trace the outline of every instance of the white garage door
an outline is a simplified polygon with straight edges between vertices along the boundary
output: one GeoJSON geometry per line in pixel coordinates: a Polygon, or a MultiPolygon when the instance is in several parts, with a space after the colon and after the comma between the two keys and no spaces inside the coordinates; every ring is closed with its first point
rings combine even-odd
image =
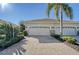
{"type": "Polygon", "coordinates": [[[48,27],[30,27],[28,30],[29,35],[50,35],[50,32],[48,27]]]}
{"type": "MultiPolygon", "coordinates": [[[[63,28],[63,35],[76,35],[76,29],[73,27],[67,27],[69,28],[65,27],[67,28],[63,28]]],[[[58,28],[60,27],[56,28],[56,34],[60,34],[60,28],[58,28]]]]}
{"type": "Polygon", "coordinates": [[[63,31],[64,34],[62,35],[76,35],[76,29],[74,28],[64,28],[63,31]]]}

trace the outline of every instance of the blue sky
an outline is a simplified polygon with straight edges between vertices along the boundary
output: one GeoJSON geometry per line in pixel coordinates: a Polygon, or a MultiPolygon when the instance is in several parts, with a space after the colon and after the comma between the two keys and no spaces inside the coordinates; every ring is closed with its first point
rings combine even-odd
{"type": "MultiPolygon", "coordinates": [[[[22,3],[15,3],[17,4],[13,3],[15,4],[10,4],[6,5],[4,10],[3,11],[0,6],[0,20],[1,19],[17,24],[21,21],[26,20],[30,20],[39,19],[48,18],[46,14],[47,4],[43,3],[24,3],[26,4],[22,3]]],[[[75,21],[79,21],[79,11],[78,13],[79,9],[79,6],[78,8],[79,4],[69,4],[73,9],[74,18],[72,19],[75,21]]],[[[52,9],[50,16],[50,18],[54,19],[55,18],[53,10],[52,9]]],[[[66,20],[70,20],[65,16],[64,14],[64,19],[66,20]]]]}

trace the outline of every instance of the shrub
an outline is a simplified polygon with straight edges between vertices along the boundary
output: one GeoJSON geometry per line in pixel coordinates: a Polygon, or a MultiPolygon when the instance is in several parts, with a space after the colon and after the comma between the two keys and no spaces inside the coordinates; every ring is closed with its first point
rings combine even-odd
{"type": "Polygon", "coordinates": [[[23,31],[25,37],[26,36],[28,35],[27,31],[23,31]]]}
{"type": "Polygon", "coordinates": [[[65,41],[59,36],[61,35],[55,34],[51,35],[51,36],[62,42],[65,41]]]}
{"type": "Polygon", "coordinates": [[[20,32],[16,35],[19,36],[24,36],[24,33],[22,32],[20,32]]]}
{"type": "Polygon", "coordinates": [[[0,46],[1,48],[5,48],[12,45],[13,44],[19,41],[24,38],[24,34],[20,32],[20,27],[14,24],[9,23],[5,22],[5,23],[0,22],[0,46]]]}
{"type": "Polygon", "coordinates": [[[56,38],[60,38],[60,35],[56,34],[52,35],[50,35],[56,38]]]}
{"type": "Polygon", "coordinates": [[[6,35],[0,35],[0,40],[3,39],[5,39],[6,35]]]}
{"type": "Polygon", "coordinates": [[[77,32],[77,35],[79,35],[79,29],[77,32]]]}
{"type": "Polygon", "coordinates": [[[22,33],[25,29],[25,25],[21,23],[20,24],[20,30],[22,33]]]}
{"type": "Polygon", "coordinates": [[[20,33],[21,31],[23,35],[26,36],[28,35],[27,31],[25,31],[25,25],[21,23],[20,24],[20,33]]]}
{"type": "Polygon", "coordinates": [[[65,39],[63,40],[73,44],[77,41],[76,40],[74,37],[68,36],[66,36],[62,39],[65,39]]]}

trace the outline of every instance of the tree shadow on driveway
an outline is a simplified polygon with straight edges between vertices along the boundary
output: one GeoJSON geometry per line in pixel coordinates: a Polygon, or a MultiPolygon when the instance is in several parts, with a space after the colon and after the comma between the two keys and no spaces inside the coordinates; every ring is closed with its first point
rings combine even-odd
{"type": "Polygon", "coordinates": [[[14,55],[12,54],[16,55],[20,55],[24,53],[25,51],[26,53],[26,48],[25,50],[24,45],[27,45],[27,41],[29,40],[24,39],[19,42],[7,48],[0,52],[0,55],[14,55]]]}
{"type": "Polygon", "coordinates": [[[31,37],[36,38],[39,42],[40,43],[62,43],[53,37],[45,35],[31,35],[28,37],[31,37]]]}

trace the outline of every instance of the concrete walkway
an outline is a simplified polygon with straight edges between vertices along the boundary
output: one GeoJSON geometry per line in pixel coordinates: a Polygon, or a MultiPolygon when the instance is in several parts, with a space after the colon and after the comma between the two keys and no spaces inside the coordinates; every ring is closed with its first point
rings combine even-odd
{"type": "Polygon", "coordinates": [[[18,43],[8,48],[1,52],[0,53],[2,55],[78,55],[79,53],[79,52],[70,47],[59,41],[54,38],[53,38],[49,36],[28,36],[30,37],[26,37],[26,39],[24,39],[18,43]]]}

